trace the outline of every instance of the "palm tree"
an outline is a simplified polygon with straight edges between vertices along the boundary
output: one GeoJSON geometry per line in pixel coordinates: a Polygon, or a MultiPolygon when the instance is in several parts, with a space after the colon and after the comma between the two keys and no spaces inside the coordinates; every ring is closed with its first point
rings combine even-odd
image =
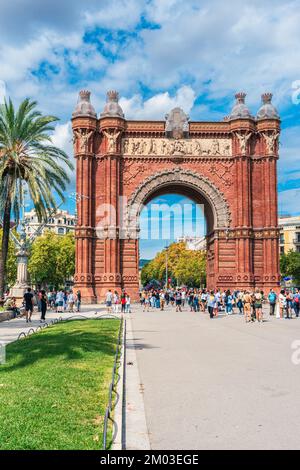
{"type": "Polygon", "coordinates": [[[38,217],[40,221],[46,219],[48,213],[56,207],[55,195],[59,196],[62,201],[64,200],[64,192],[69,179],[66,172],[66,168],[73,169],[68,156],[64,151],[52,145],[50,134],[54,129],[53,123],[59,119],[53,116],[44,116],[36,109],[37,103],[28,99],[24,100],[16,110],[10,98],[0,106],[0,215],[3,221],[3,233],[0,260],[0,300],[3,296],[6,277],[6,266],[10,228],[12,217],[17,225],[20,218],[20,210],[23,204],[24,190],[28,191],[38,217]]]}

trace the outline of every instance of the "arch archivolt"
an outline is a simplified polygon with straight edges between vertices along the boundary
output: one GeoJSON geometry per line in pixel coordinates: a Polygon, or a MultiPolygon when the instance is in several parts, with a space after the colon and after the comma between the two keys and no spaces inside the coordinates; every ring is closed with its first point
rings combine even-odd
{"type": "Polygon", "coordinates": [[[173,169],[158,172],[145,179],[137,188],[133,193],[128,201],[126,212],[126,229],[127,237],[131,237],[135,238],[134,233],[138,232],[139,228],[139,216],[143,206],[151,197],[155,192],[171,185],[182,186],[186,189],[190,188],[195,191],[205,199],[209,204],[213,213],[214,219],[214,229],[226,229],[230,227],[231,217],[229,206],[222,192],[207,178],[196,172],[182,169],[177,167],[173,169]]]}

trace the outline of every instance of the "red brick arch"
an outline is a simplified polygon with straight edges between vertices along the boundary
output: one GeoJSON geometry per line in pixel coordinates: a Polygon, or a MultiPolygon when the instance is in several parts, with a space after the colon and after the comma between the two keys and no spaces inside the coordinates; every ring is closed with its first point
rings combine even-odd
{"type": "Polygon", "coordinates": [[[75,136],[74,151],[77,162],[78,224],[76,231],[76,264],[75,287],[82,291],[83,299],[88,302],[102,300],[107,289],[125,289],[136,299],[139,285],[138,258],[138,218],[141,205],[151,199],[154,195],[172,188],[204,202],[208,221],[208,253],[207,260],[208,272],[207,287],[232,288],[277,288],[279,284],[279,269],[277,201],[277,172],[279,119],[237,118],[221,122],[189,122],[182,135],[173,135],[164,121],[128,121],[122,116],[102,115],[99,120],[94,114],[73,116],[72,123],[75,136]],[[115,208],[115,213],[98,232],[96,227],[101,223],[98,207],[105,204],[115,208]],[[120,200],[126,200],[127,214],[125,224],[120,200]]]}

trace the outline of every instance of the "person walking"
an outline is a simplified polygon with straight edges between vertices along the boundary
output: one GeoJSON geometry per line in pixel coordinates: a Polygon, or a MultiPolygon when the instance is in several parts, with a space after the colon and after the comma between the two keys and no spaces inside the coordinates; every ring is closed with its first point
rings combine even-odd
{"type": "Polygon", "coordinates": [[[126,295],[125,291],[122,291],[121,298],[121,312],[124,313],[125,313],[126,309],[126,295]]]}
{"type": "Polygon", "coordinates": [[[146,293],[145,296],[145,301],[143,307],[143,312],[149,312],[150,302],[150,297],[149,293],[146,293]]]}
{"type": "Polygon", "coordinates": [[[131,299],[129,295],[130,294],[126,294],[125,301],[125,313],[131,313],[131,299]]]}
{"type": "Polygon", "coordinates": [[[292,313],[293,299],[293,295],[291,291],[287,291],[286,296],[286,317],[287,319],[291,319],[292,317],[292,313]]]}
{"type": "Polygon", "coordinates": [[[41,323],[45,322],[47,307],[47,299],[48,301],[45,290],[41,290],[40,302],[41,308],[41,317],[40,321],[41,323]]]}
{"type": "Polygon", "coordinates": [[[119,309],[120,299],[118,294],[117,291],[115,291],[113,297],[113,310],[115,314],[118,314],[119,313],[119,309]]]}
{"type": "Polygon", "coordinates": [[[74,312],[74,308],[75,298],[72,290],[71,290],[68,296],[67,300],[69,312],[72,313],[74,312]]]}
{"type": "Polygon", "coordinates": [[[237,304],[236,304],[239,310],[239,314],[242,315],[243,315],[244,311],[243,313],[243,305],[244,307],[243,300],[243,295],[242,291],[239,291],[237,294],[237,304]]]}
{"type": "Polygon", "coordinates": [[[297,318],[299,317],[300,305],[300,295],[298,289],[296,289],[294,296],[293,302],[293,306],[296,317],[297,318]]]}
{"type": "Polygon", "coordinates": [[[33,295],[29,286],[27,290],[27,291],[24,295],[25,312],[26,316],[26,323],[31,322],[31,319],[33,311],[33,295]]]}
{"type": "Polygon", "coordinates": [[[213,319],[214,317],[214,311],[216,307],[217,301],[214,291],[212,290],[208,296],[207,306],[210,317],[210,319],[213,319]]]}
{"type": "Polygon", "coordinates": [[[106,294],[105,300],[107,309],[107,313],[111,313],[112,309],[112,305],[113,295],[110,289],[109,289],[106,294]]]}
{"type": "Polygon", "coordinates": [[[181,304],[182,305],[181,293],[178,289],[175,294],[176,311],[177,312],[182,312],[181,304]]]}
{"type": "Polygon", "coordinates": [[[256,320],[257,322],[262,323],[263,319],[262,318],[262,304],[263,298],[262,294],[259,290],[257,288],[254,294],[255,309],[256,313],[256,320]]]}
{"type": "Polygon", "coordinates": [[[285,291],[283,290],[281,290],[279,295],[278,297],[279,305],[280,319],[283,319],[284,317],[284,312],[286,308],[286,302],[285,291]]]}
{"type": "Polygon", "coordinates": [[[225,300],[225,309],[226,315],[230,315],[232,314],[233,302],[233,295],[232,297],[231,293],[229,289],[226,293],[225,300]]]}
{"type": "Polygon", "coordinates": [[[271,289],[269,295],[268,294],[268,299],[270,307],[270,316],[274,316],[275,314],[275,310],[277,298],[277,296],[273,289],[271,289]]]}
{"type": "Polygon", "coordinates": [[[165,301],[165,295],[163,291],[161,291],[160,294],[160,310],[163,311],[164,311],[165,301]]]}
{"type": "Polygon", "coordinates": [[[252,299],[250,293],[247,291],[245,291],[242,298],[243,303],[244,313],[246,323],[250,323],[252,319],[251,318],[251,307],[252,299]]]}
{"type": "Polygon", "coordinates": [[[76,311],[79,312],[80,312],[81,302],[81,292],[79,289],[76,294],[76,311]]]}
{"type": "Polygon", "coordinates": [[[57,292],[56,298],[57,308],[57,312],[62,313],[64,310],[64,292],[61,290],[57,292]]]}

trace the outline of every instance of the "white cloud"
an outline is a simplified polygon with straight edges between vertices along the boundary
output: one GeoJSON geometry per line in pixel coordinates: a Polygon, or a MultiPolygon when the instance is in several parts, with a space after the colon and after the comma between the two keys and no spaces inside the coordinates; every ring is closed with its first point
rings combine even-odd
{"type": "Polygon", "coordinates": [[[300,196],[300,189],[290,189],[292,190],[288,190],[280,192],[279,193],[279,212],[280,214],[284,214],[295,215],[300,214],[300,202],[299,204],[300,196]]]}
{"type": "Polygon", "coordinates": [[[173,108],[176,107],[180,107],[187,113],[191,112],[196,96],[194,90],[189,86],[181,86],[173,97],[167,92],[157,94],[143,102],[141,95],[135,95],[130,99],[122,98],[120,100],[120,104],[122,107],[126,117],[129,119],[155,119],[164,120],[165,114],[173,108]]]}
{"type": "Polygon", "coordinates": [[[5,81],[1,80],[0,81],[0,103],[3,103],[4,101],[5,96],[6,98],[6,85],[5,81]]]}

